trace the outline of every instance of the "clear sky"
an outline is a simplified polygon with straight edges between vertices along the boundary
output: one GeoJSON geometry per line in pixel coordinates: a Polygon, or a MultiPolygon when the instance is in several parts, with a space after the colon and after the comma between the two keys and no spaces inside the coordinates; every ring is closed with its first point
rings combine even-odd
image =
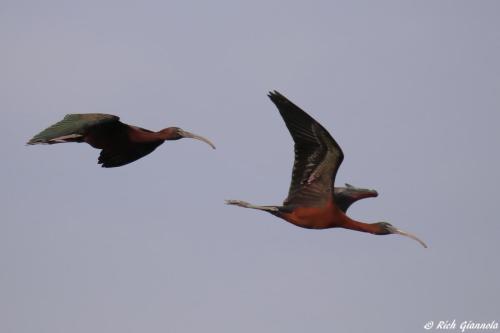
{"type": "Polygon", "coordinates": [[[423,332],[427,321],[451,320],[500,321],[499,217],[497,212],[500,182],[500,2],[496,1],[116,1],[42,1],[4,0],[0,2],[0,130],[2,162],[0,166],[0,331],[5,333],[262,332],[423,332]],[[349,209],[353,218],[370,222],[387,221],[424,239],[430,247],[425,249],[411,239],[395,236],[377,236],[339,229],[317,231],[301,229],[262,212],[224,205],[224,199],[242,199],[258,204],[280,204],[287,194],[293,159],[292,139],[266,92],[277,89],[322,123],[341,145],[346,156],[336,180],[379,190],[379,197],[358,202],[349,209]],[[119,169],[102,169],[96,164],[98,151],[84,144],[25,146],[26,140],[67,113],[103,112],[119,115],[124,122],[155,130],[174,125],[208,137],[218,146],[215,151],[203,143],[188,139],[164,144],[151,155],[119,169]]]}

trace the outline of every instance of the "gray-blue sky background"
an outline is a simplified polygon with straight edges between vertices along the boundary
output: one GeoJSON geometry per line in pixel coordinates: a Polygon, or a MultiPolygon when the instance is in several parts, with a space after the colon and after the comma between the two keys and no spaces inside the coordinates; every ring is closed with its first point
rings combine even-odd
{"type": "Polygon", "coordinates": [[[500,141],[500,3],[496,1],[213,1],[4,1],[0,1],[0,106],[1,170],[0,275],[0,331],[9,333],[172,332],[421,332],[427,320],[499,321],[500,293],[498,197],[500,161],[497,148],[500,141]],[[342,230],[313,231],[295,227],[265,213],[225,206],[222,200],[230,198],[265,204],[280,204],[287,193],[293,158],[292,141],[275,107],[266,96],[268,90],[278,89],[322,123],[342,146],[346,157],[336,180],[377,189],[381,196],[356,203],[350,210],[351,217],[372,222],[384,220],[420,236],[430,247],[424,250],[415,241],[395,236],[382,237],[342,230]],[[23,144],[34,134],[69,113],[102,112],[120,115],[124,122],[156,130],[175,125],[211,138],[218,148],[214,151],[202,143],[191,140],[166,143],[149,156],[127,166],[108,170],[96,166],[98,151],[82,144],[27,147],[23,144]]]}

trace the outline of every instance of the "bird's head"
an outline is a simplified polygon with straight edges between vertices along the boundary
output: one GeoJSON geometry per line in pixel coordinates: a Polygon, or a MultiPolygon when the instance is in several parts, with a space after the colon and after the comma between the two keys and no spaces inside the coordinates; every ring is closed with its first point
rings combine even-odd
{"type": "Polygon", "coordinates": [[[378,227],[377,235],[399,234],[413,239],[420,243],[424,248],[427,248],[427,245],[415,235],[401,230],[395,227],[389,223],[387,222],[379,222],[374,224],[378,227]]]}
{"type": "Polygon", "coordinates": [[[216,148],[215,147],[211,141],[206,138],[201,136],[184,130],[178,127],[169,127],[164,129],[159,132],[163,140],[178,140],[184,138],[190,138],[199,140],[204,142],[211,146],[214,150],[216,148]]]}

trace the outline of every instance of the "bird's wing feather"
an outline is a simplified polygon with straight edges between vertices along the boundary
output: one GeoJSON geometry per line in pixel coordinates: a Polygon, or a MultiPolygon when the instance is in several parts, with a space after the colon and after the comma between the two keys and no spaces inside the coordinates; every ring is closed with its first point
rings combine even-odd
{"type": "Polygon", "coordinates": [[[155,150],[162,142],[142,143],[130,143],[127,144],[114,147],[115,146],[109,146],[102,150],[98,159],[98,164],[100,164],[106,168],[117,167],[125,165],[135,161],[149,154],[155,150]]]}
{"type": "Polygon", "coordinates": [[[39,133],[27,142],[31,145],[34,144],[52,143],[63,142],[58,138],[72,138],[74,139],[85,134],[86,130],[92,127],[112,123],[119,121],[119,117],[114,115],[95,113],[90,113],[86,114],[69,114],[64,117],[64,119],[49,127],[39,133]]]}
{"type": "Polygon", "coordinates": [[[350,206],[355,202],[361,199],[373,197],[377,197],[378,195],[377,191],[369,189],[359,188],[353,187],[352,185],[346,184],[346,187],[334,187],[334,199],[337,206],[345,213],[350,206]]]}
{"type": "Polygon", "coordinates": [[[290,188],[287,199],[284,201],[284,205],[307,205],[311,206],[322,205],[329,199],[332,198],[332,193],[335,176],[344,156],[340,147],[327,131],[327,130],[301,109],[275,90],[274,92],[269,93],[269,97],[277,107],[295,143],[295,157],[290,188]]]}

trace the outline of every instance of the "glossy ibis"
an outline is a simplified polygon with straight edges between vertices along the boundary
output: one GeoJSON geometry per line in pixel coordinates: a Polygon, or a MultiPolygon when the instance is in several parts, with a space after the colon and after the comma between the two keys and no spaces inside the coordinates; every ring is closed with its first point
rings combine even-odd
{"type": "Polygon", "coordinates": [[[33,137],[27,144],[31,145],[38,144],[51,144],[71,142],[85,142],[95,148],[102,150],[97,162],[106,168],[123,166],[146,156],[167,140],[177,140],[183,138],[191,138],[203,141],[215,149],[214,145],[206,138],[183,130],[177,127],[171,127],[155,132],[120,122],[118,116],[96,113],[86,114],[68,114],[59,122],[49,127],[33,137]]]}
{"type": "Polygon", "coordinates": [[[397,234],[409,237],[419,242],[422,246],[427,247],[425,243],[414,235],[401,230],[386,222],[370,223],[365,223],[352,219],[344,213],[348,207],[337,195],[331,195],[337,171],[344,158],[341,148],[324,127],[279,92],[275,91],[268,94],[270,98],[277,107],[295,143],[295,157],[290,188],[287,197],[282,206],[259,206],[238,200],[226,200],[227,204],[266,211],[299,227],[314,229],[322,229],[339,227],[378,235],[397,234]]]}

